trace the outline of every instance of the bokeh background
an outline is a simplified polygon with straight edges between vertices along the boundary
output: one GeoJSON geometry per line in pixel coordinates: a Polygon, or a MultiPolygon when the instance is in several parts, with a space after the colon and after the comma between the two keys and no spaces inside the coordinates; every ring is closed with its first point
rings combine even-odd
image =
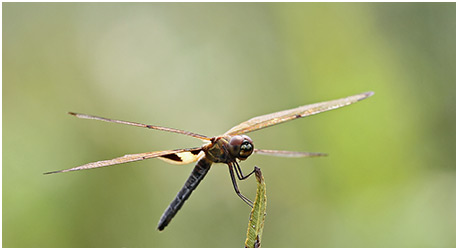
{"type": "MultiPolygon", "coordinates": [[[[258,148],[321,152],[329,153],[327,158],[288,159],[254,155],[241,165],[247,173],[256,165],[262,168],[267,186],[268,204],[262,247],[456,247],[455,111],[456,91],[455,3],[110,3],[3,3],[3,114],[2,223],[3,247],[242,247],[244,242],[250,209],[235,195],[226,166],[216,164],[166,230],[159,233],[155,227],[164,210],[184,183],[194,166],[174,166],[155,159],[100,169],[44,176],[43,172],[67,168],[127,154],[202,145],[199,140],[169,133],[75,118],[65,114],[70,111],[178,128],[214,136],[251,117],[311,103],[335,99],[367,91],[375,91],[375,96],[351,106],[262,130],[249,134],[258,148]]],[[[255,178],[240,183],[241,191],[253,199],[256,187],[255,178]]]]}

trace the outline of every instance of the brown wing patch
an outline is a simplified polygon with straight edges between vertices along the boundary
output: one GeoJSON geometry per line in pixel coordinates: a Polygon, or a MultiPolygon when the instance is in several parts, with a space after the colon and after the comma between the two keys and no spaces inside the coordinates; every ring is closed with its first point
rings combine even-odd
{"type": "Polygon", "coordinates": [[[162,158],[165,158],[173,161],[182,162],[182,159],[175,153],[171,154],[162,156],[162,158]]]}
{"type": "Polygon", "coordinates": [[[168,163],[173,164],[182,165],[191,163],[196,161],[205,154],[204,153],[199,147],[199,149],[195,149],[188,151],[176,153],[173,153],[169,154],[159,157],[158,158],[168,163]]]}
{"type": "Polygon", "coordinates": [[[193,155],[197,155],[203,150],[199,148],[199,149],[192,150],[190,151],[193,155]]]}

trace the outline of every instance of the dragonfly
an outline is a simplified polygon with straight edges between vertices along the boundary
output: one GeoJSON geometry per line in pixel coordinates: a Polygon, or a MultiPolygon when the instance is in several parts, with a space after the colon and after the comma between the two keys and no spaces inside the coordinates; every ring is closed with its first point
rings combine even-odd
{"type": "Polygon", "coordinates": [[[198,147],[159,151],[125,155],[114,159],[98,161],[63,170],[48,172],[43,174],[52,174],[91,169],[154,158],[160,159],[170,164],[186,164],[197,162],[186,182],[166,209],[159,221],[157,228],[161,231],[167,226],[206,175],[213,163],[222,163],[227,164],[235,193],[252,208],[253,202],[241,193],[237,185],[237,180],[244,180],[253,174],[254,170],[245,176],[242,172],[239,163],[254,153],[257,154],[284,157],[310,157],[325,156],[325,153],[318,153],[260,149],[254,148],[253,140],[245,134],[257,130],[293,120],[346,106],[362,100],[372,96],[374,92],[363,93],[339,99],[306,105],[252,118],[233,127],[221,136],[209,137],[200,134],[172,128],[105,118],[91,115],[69,112],[69,114],[78,118],[97,120],[106,122],[122,124],[157,130],[185,135],[199,139],[206,143],[202,146],[198,147]]]}

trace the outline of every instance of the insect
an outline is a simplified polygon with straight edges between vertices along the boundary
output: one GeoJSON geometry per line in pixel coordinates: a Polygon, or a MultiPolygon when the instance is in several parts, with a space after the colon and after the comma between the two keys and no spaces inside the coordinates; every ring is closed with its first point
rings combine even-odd
{"type": "Polygon", "coordinates": [[[197,161],[196,165],[184,185],[162,215],[158,225],[158,229],[162,230],[167,226],[207,173],[213,163],[224,163],[228,166],[233,186],[237,195],[250,206],[252,206],[252,202],[240,192],[237,185],[236,176],[240,180],[244,180],[254,173],[254,170],[248,174],[244,176],[238,162],[245,160],[253,153],[264,155],[278,156],[283,157],[306,157],[323,156],[326,154],[318,153],[299,152],[287,151],[255,149],[252,139],[243,134],[292,120],[320,113],[326,111],[343,107],[372,96],[374,92],[368,92],[339,99],[306,105],[291,109],[260,116],[251,119],[233,127],[221,136],[210,137],[182,130],[158,126],[118,120],[109,119],[101,117],[70,112],[68,113],[78,118],[98,120],[107,122],[124,124],[134,126],[182,134],[196,138],[206,142],[203,146],[192,148],[159,151],[135,154],[131,154],[109,160],[98,161],[72,168],[63,170],[48,172],[44,174],[60,173],[108,166],[153,158],[158,158],[172,164],[187,164],[197,161]]]}

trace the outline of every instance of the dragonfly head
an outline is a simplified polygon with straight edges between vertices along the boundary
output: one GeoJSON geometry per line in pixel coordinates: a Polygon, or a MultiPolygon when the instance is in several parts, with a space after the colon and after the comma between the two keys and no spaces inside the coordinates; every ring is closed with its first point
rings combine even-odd
{"type": "Polygon", "coordinates": [[[244,160],[248,158],[252,153],[254,149],[253,140],[252,142],[251,138],[245,135],[235,135],[230,139],[229,144],[230,145],[229,149],[231,154],[237,158],[241,160],[244,160]]]}

